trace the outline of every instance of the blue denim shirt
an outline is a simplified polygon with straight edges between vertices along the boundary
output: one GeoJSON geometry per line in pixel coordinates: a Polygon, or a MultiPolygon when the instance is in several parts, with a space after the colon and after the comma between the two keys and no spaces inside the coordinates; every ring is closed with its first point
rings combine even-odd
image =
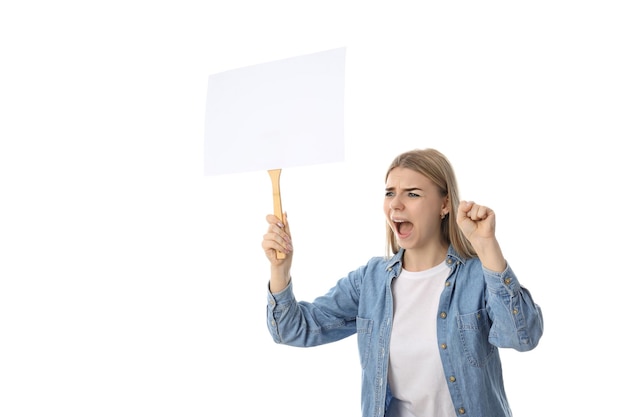
{"type": "MultiPolygon", "coordinates": [[[[498,348],[512,348],[519,351],[527,351],[536,347],[543,332],[543,319],[540,307],[534,303],[529,292],[522,287],[509,265],[501,274],[483,268],[478,258],[462,259],[450,246],[446,261],[451,270],[440,297],[437,324],[437,333],[440,355],[450,394],[458,416],[469,417],[510,417],[511,413],[505,392],[498,348]]],[[[311,302],[297,301],[294,296],[292,284],[279,293],[268,293],[267,320],[268,329],[276,343],[302,347],[311,347],[336,341],[356,334],[362,372],[361,406],[363,417],[383,417],[392,397],[387,381],[393,306],[391,282],[401,273],[402,250],[392,258],[374,257],[365,265],[351,272],[324,295],[311,302]]]]}

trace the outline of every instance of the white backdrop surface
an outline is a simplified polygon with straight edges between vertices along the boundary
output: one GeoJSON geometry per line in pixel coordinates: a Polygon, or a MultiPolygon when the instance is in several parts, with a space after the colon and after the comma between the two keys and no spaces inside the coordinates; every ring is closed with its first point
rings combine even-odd
{"type": "Polygon", "coordinates": [[[203,176],[203,143],[207,80],[210,73],[346,46],[345,162],[287,169],[282,174],[283,208],[288,212],[295,245],[293,275],[297,296],[307,300],[327,290],[338,278],[384,251],[383,175],[393,155],[412,148],[434,147],[446,153],[456,168],[462,196],[493,207],[498,215],[498,236],[507,258],[545,312],[545,336],[537,350],[525,353],[502,351],[506,387],[515,417],[614,415],[622,409],[619,378],[625,370],[620,342],[623,289],[623,199],[626,78],[624,8],[619,1],[436,2],[278,1],[108,1],[6,1],[0,7],[0,416],[212,416],[216,415],[359,416],[360,372],[355,338],[310,350],[274,345],[265,326],[265,296],[268,268],[260,244],[272,206],[270,178],[264,171],[211,177],[203,176]]]}

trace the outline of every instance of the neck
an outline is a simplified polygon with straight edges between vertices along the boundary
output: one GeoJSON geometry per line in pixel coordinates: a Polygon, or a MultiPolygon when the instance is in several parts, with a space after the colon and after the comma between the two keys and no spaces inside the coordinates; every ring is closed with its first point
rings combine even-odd
{"type": "Polygon", "coordinates": [[[403,268],[409,271],[417,272],[426,270],[435,267],[445,260],[447,254],[448,246],[443,244],[439,244],[428,247],[405,250],[402,262],[403,268]]]}

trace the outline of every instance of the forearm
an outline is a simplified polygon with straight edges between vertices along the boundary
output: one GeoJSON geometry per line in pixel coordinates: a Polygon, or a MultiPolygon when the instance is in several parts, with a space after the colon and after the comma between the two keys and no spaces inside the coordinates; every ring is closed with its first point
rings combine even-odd
{"type": "Polygon", "coordinates": [[[269,289],[271,293],[278,293],[286,288],[290,281],[290,273],[289,269],[279,266],[271,265],[271,271],[269,285],[269,289]]]}
{"type": "Polygon", "coordinates": [[[502,253],[501,249],[497,240],[495,238],[472,244],[483,266],[492,271],[501,273],[505,270],[507,263],[502,253]]]}

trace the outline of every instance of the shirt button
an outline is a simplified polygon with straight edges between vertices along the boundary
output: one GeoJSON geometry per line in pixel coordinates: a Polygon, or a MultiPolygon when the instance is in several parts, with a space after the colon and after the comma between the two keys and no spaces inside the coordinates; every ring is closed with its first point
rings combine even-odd
{"type": "Polygon", "coordinates": [[[441,312],[440,315],[441,318],[444,319],[448,316],[447,315],[446,312],[441,312]]]}
{"type": "Polygon", "coordinates": [[[508,278],[508,277],[504,279],[504,283],[507,285],[510,285],[511,281],[511,278],[508,278]]]}
{"type": "Polygon", "coordinates": [[[274,319],[273,321],[272,319],[271,324],[273,327],[276,327],[276,323],[274,319]]]}
{"type": "Polygon", "coordinates": [[[456,378],[454,376],[450,376],[449,379],[450,382],[456,382],[456,378]]]}
{"type": "Polygon", "coordinates": [[[518,310],[517,309],[513,309],[512,312],[515,316],[516,315],[518,314],[518,310]]]}
{"type": "Polygon", "coordinates": [[[445,284],[446,287],[449,287],[451,285],[449,281],[446,281],[445,284]]]}
{"type": "Polygon", "coordinates": [[[272,298],[272,300],[270,300],[270,304],[271,306],[275,306],[275,302],[272,298]]]}
{"type": "Polygon", "coordinates": [[[445,349],[443,350],[447,349],[447,344],[445,343],[443,343],[440,345],[441,349],[445,349]]]}
{"type": "Polygon", "coordinates": [[[449,266],[451,264],[454,262],[450,259],[447,259],[446,262],[449,266]]]}
{"type": "Polygon", "coordinates": [[[464,411],[466,410],[462,407],[458,409],[459,414],[465,414],[466,411],[464,411]]]}

